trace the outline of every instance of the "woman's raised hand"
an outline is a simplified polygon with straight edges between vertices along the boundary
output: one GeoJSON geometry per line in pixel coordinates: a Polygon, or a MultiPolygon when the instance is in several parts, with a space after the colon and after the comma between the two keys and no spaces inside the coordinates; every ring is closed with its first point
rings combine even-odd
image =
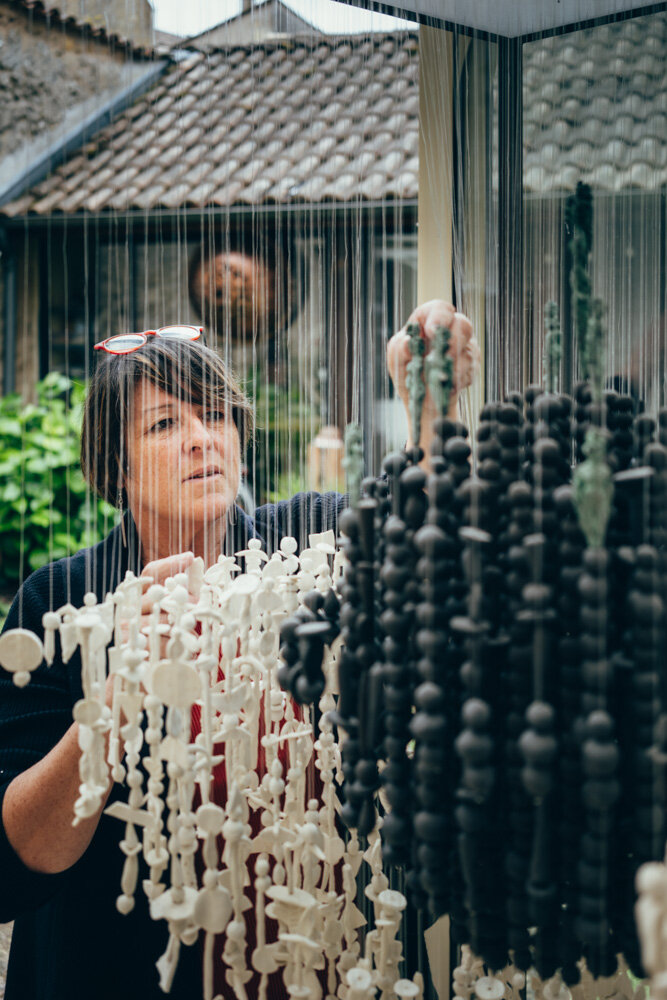
{"type": "MultiPolygon", "coordinates": [[[[149,562],[142,571],[141,578],[146,580],[147,587],[153,584],[163,584],[167,579],[180,573],[185,572],[194,561],[194,555],[192,551],[188,551],[149,562]]],[[[142,615],[149,614],[152,609],[152,604],[145,594],[142,600],[142,615]]]]}
{"type": "MultiPolygon", "coordinates": [[[[194,554],[190,552],[184,552],[149,562],[144,568],[140,577],[144,588],[141,601],[141,626],[142,630],[150,628],[154,601],[149,589],[155,584],[163,585],[167,579],[187,570],[194,561],[194,554]]],[[[129,637],[129,625],[123,621],[121,629],[123,641],[127,641],[129,637]]],[[[161,656],[165,657],[168,636],[163,636],[161,640],[161,656]]],[[[167,623],[167,612],[161,612],[160,617],[161,622],[167,623]]]]}
{"type": "MultiPolygon", "coordinates": [[[[139,579],[146,582],[141,604],[141,614],[142,630],[150,627],[153,608],[153,601],[149,589],[154,585],[163,585],[167,579],[185,571],[191,566],[195,558],[193,552],[189,551],[149,562],[144,568],[139,579]]],[[[160,647],[160,655],[165,658],[168,635],[164,635],[161,640],[160,647]]],[[[159,614],[161,622],[166,623],[168,615],[164,611],[159,614]]],[[[196,595],[190,595],[192,599],[196,601],[196,595]]]]}
{"type": "MultiPolygon", "coordinates": [[[[419,325],[422,337],[426,342],[425,354],[429,354],[437,328],[442,327],[449,329],[451,336],[449,352],[454,364],[453,380],[454,388],[450,398],[449,415],[456,418],[458,393],[472,383],[478,365],[480,354],[478,345],[473,335],[472,325],[466,316],[456,311],[453,305],[442,300],[432,300],[417,307],[410,316],[406,325],[392,337],[387,346],[388,369],[398,395],[408,410],[407,366],[412,357],[406,328],[410,323],[419,325]]],[[[428,390],[424,403],[424,417],[435,417],[435,408],[428,390]]],[[[424,419],[422,423],[423,429],[428,421],[424,419]]]]}

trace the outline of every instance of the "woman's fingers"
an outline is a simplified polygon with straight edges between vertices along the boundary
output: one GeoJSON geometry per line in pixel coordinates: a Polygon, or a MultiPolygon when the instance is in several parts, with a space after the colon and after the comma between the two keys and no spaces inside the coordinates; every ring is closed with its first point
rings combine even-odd
{"type": "Polygon", "coordinates": [[[479,365],[480,355],[479,345],[473,335],[472,325],[466,316],[460,313],[456,313],[450,327],[451,336],[450,345],[450,353],[454,361],[454,384],[457,392],[469,386],[473,380],[479,365]]]}
{"type": "Polygon", "coordinates": [[[419,324],[426,340],[430,344],[434,336],[436,328],[440,326],[451,328],[457,314],[453,305],[443,300],[436,299],[419,305],[413,312],[408,320],[408,324],[419,324]]]}
{"type": "MultiPolygon", "coordinates": [[[[189,551],[147,563],[140,576],[144,589],[141,600],[141,631],[146,632],[152,625],[152,613],[154,605],[154,600],[149,590],[153,584],[162,584],[169,578],[186,570],[194,560],[194,554],[189,551]]],[[[123,641],[127,642],[129,638],[129,623],[124,619],[121,623],[121,634],[123,641]]],[[[162,656],[166,656],[166,647],[168,636],[162,635],[160,642],[162,656]]],[[[160,611],[160,624],[168,624],[168,616],[166,611],[160,611]]]]}
{"type": "Polygon", "coordinates": [[[143,620],[142,625],[148,625],[148,617],[152,610],[154,601],[150,593],[150,587],[155,584],[162,585],[167,579],[187,570],[194,560],[194,554],[190,552],[186,552],[152,561],[145,566],[140,577],[144,586],[144,590],[141,601],[141,611],[143,620]]]}
{"type": "Polygon", "coordinates": [[[408,337],[404,330],[400,330],[389,340],[387,347],[387,358],[388,370],[396,391],[400,398],[405,398],[407,394],[406,379],[407,365],[411,357],[408,337]]]}
{"type": "Polygon", "coordinates": [[[162,584],[168,578],[184,571],[191,565],[194,560],[194,554],[188,551],[150,562],[144,568],[141,574],[141,578],[150,577],[152,583],[162,584]]]}
{"type": "MultiPolygon", "coordinates": [[[[418,324],[423,338],[426,342],[426,354],[430,351],[437,329],[444,326],[450,330],[451,336],[449,352],[454,362],[454,386],[457,392],[470,385],[473,380],[479,361],[480,354],[478,345],[473,335],[472,325],[467,317],[457,312],[451,304],[441,300],[433,300],[417,307],[409,317],[408,324],[418,324]]],[[[411,354],[408,336],[404,328],[391,338],[387,347],[387,359],[389,372],[397,392],[401,398],[407,399],[406,373],[411,354]]]]}

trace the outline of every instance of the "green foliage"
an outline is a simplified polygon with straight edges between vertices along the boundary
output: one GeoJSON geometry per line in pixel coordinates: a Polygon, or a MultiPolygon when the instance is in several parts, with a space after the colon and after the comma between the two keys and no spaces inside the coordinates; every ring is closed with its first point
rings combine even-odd
{"type": "Polygon", "coordinates": [[[257,499],[257,505],[264,502],[275,503],[295,495],[301,492],[308,492],[312,487],[302,470],[285,472],[275,479],[275,488],[271,490],[263,497],[257,499]]]}
{"type": "Polygon", "coordinates": [[[243,389],[255,403],[256,425],[255,441],[250,446],[254,453],[247,456],[253,490],[257,504],[284,499],[302,490],[308,489],[306,467],[307,448],[316,430],[313,426],[313,408],[303,397],[296,385],[289,388],[266,382],[257,377],[246,382],[243,389]]]}
{"type": "Polygon", "coordinates": [[[13,591],[28,574],[48,562],[67,556],[97,541],[109,530],[116,513],[113,507],[90,496],[79,466],[80,429],[85,387],[54,371],[38,384],[36,404],[25,404],[21,396],[16,394],[0,397],[0,588],[4,592],[13,591]]]}

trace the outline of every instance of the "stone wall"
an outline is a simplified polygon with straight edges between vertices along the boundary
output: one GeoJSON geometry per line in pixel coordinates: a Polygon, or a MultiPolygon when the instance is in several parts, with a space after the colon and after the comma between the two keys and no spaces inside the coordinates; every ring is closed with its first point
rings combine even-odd
{"type": "Polygon", "coordinates": [[[51,27],[37,19],[31,19],[27,11],[18,7],[8,7],[0,2],[0,189],[14,182],[42,155],[98,108],[147,70],[146,62],[131,60],[125,51],[108,43],[85,38],[75,29],[56,24],[51,27]]]}
{"type": "Polygon", "coordinates": [[[0,7],[0,156],[15,151],[18,145],[57,125],[73,104],[118,82],[123,71],[123,54],[116,55],[105,45],[85,41],[59,27],[50,28],[37,20],[30,22],[22,10],[0,7]]]}
{"type": "Polygon", "coordinates": [[[153,12],[148,0],[59,0],[58,9],[63,17],[69,16],[102,29],[109,35],[117,34],[120,38],[129,40],[136,46],[150,47],[153,43],[153,12]]]}

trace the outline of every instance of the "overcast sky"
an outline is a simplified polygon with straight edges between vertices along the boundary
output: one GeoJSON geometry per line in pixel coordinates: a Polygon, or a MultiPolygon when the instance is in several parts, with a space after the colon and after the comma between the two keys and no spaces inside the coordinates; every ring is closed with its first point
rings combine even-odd
{"type": "MultiPolygon", "coordinates": [[[[338,3],[333,0],[283,0],[286,5],[324,32],[347,33],[389,30],[395,27],[406,26],[407,22],[379,14],[361,10],[344,3],[338,3]]],[[[240,11],[242,0],[155,0],[151,0],[155,13],[155,28],[183,36],[197,34],[240,11]]]]}

